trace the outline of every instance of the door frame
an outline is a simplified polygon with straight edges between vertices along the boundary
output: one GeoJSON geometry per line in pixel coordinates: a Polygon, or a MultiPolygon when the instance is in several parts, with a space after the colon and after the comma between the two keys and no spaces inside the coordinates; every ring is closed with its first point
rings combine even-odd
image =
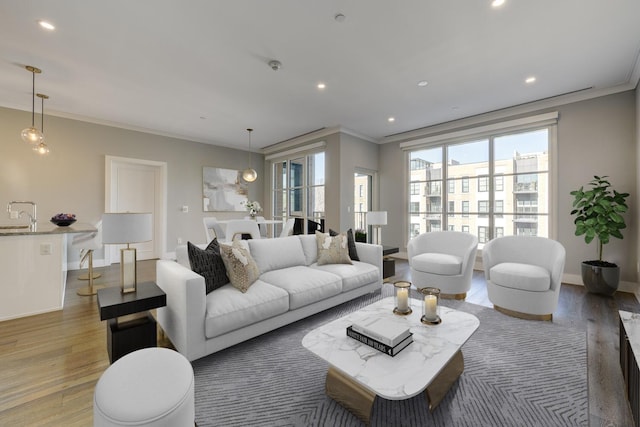
{"type": "MultiPolygon", "coordinates": [[[[105,213],[113,212],[115,208],[115,202],[116,198],[114,192],[117,188],[114,181],[116,177],[115,170],[117,165],[123,164],[149,166],[154,167],[160,175],[160,180],[159,187],[155,195],[156,199],[156,206],[154,214],[154,228],[157,232],[154,242],[154,254],[159,258],[164,258],[165,254],[167,227],[167,162],[162,162],[149,160],[105,155],[105,213]]],[[[117,255],[116,246],[112,246],[109,249],[104,251],[104,261],[106,267],[114,262],[119,261],[119,256],[117,255]]]]}

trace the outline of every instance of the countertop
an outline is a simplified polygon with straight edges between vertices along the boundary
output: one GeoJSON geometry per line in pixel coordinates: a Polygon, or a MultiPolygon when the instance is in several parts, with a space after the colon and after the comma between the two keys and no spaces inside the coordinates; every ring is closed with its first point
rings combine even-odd
{"type": "MultiPolygon", "coordinates": [[[[7,236],[49,235],[54,234],[83,233],[94,232],[98,230],[92,225],[88,223],[77,222],[69,226],[61,227],[49,222],[37,222],[36,227],[36,231],[32,231],[28,228],[18,228],[6,229],[0,228],[0,237],[7,236]]],[[[8,223],[0,224],[0,227],[13,226],[24,226],[23,222],[14,224],[8,223]]]]}

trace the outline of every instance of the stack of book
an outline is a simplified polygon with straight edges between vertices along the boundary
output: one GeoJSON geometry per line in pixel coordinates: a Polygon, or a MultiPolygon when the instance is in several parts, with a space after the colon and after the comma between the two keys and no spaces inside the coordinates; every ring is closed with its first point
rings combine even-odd
{"type": "Polygon", "coordinates": [[[393,357],[413,342],[412,334],[407,326],[386,318],[371,318],[355,322],[351,326],[347,327],[346,334],[350,337],[355,339],[373,348],[393,357]]]}

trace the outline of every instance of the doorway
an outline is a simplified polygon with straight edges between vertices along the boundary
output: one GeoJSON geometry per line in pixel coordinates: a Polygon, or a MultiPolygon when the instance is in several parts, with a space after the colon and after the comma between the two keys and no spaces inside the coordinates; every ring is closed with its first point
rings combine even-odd
{"type": "MultiPolygon", "coordinates": [[[[159,162],[137,159],[106,156],[105,161],[105,170],[106,174],[105,183],[105,212],[151,212],[153,216],[153,237],[151,241],[131,245],[137,249],[137,260],[144,260],[161,258],[165,247],[166,237],[166,203],[167,181],[167,166],[165,162],[159,162]]],[[[108,265],[119,260],[119,253],[120,245],[108,245],[105,255],[105,263],[108,265]]]]}

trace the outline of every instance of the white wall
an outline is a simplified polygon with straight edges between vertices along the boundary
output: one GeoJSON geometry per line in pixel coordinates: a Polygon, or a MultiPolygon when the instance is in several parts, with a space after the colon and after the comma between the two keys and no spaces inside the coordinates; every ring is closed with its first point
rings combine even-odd
{"type": "MultiPolygon", "coordinates": [[[[202,167],[207,166],[235,169],[244,169],[248,164],[248,152],[238,150],[56,117],[45,116],[46,143],[51,147],[51,154],[43,158],[35,154],[20,139],[19,132],[31,122],[30,113],[0,107],[0,206],[4,207],[10,200],[31,200],[37,203],[39,221],[46,221],[55,214],[61,212],[76,213],[79,221],[93,223],[97,222],[104,211],[105,192],[105,155],[125,157],[166,162],[168,166],[167,225],[167,239],[166,252],[173,252],[178,238],[203,244],[205,238],[202,223],[202,167]],[[184,205],[189,206],[189,213],[183,213],[179,210],[184,205]]],[[[254,153],[254,164],[259,176],[258,181],[249,185],[250,199],[263,200],[264,178],[262,156],[254,153]]],[[[206,213],[222,218],[244,216],[244,212],[232,213],[206,213]]],[[[78,254],[69,251],[70,262],[78,259],[78,254]]],[[[0,223],[7,221],[0,212],[0,223]]]]}

